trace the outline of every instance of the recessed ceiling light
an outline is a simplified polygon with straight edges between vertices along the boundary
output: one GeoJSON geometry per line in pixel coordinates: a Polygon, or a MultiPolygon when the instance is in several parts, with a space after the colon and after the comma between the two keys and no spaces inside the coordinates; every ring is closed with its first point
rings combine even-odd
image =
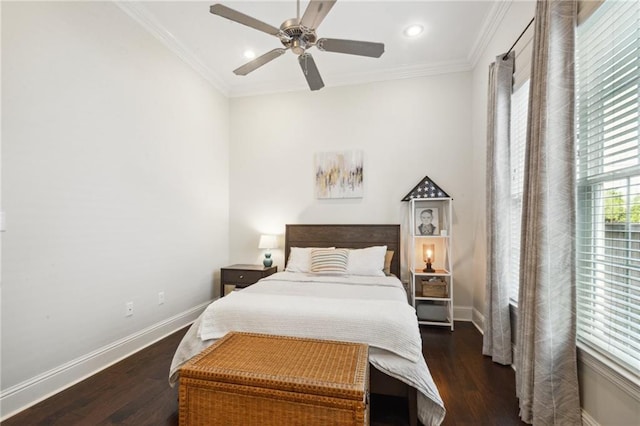
{"type": "Polygon", "coordinates": [[[422,25],[414,24],[416,25],[411,25],[405,28],[404,33],[405,37],[412,37],[410,38],[416,37],[422,33],[424,29],[422,25]]]}
{"type": "Polygon", "coordinates": [[[244,51],[243,56],[247,59],[254,59],[256,56],[254,51],[250,50],[245,50],[245,53],[244,51]]]}

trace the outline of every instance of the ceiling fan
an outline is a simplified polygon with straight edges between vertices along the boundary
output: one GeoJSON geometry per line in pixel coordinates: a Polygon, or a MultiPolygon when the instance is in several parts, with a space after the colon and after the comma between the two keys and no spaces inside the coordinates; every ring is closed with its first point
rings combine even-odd
{"type": "Polygon", "coordinates": [[[309,86],[311,90],[318,90],[325,86],[312,56],[307,50],[314,46],[323,51],[365,56],[379,58],[384,52],[384,43],[326,38],[317,38],[316,31],[337,0],[311,0],[308,5],[301,19],[300,16],[300,0],[297,0],[297,17],[286,20],[277,28],[261,21],[220,4],[210,5],[210,13],[217,15],[258,30],[279,38],[284,47],[274,49],[241,66],[233,71],[236,75],[246,75],[282,55],[289,49],[298,56],[298,61],[309,86]]]}

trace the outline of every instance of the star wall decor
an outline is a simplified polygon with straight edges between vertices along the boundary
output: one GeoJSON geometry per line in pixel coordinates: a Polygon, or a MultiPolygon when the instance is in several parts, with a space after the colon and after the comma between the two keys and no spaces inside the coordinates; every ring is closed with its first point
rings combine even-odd
{"type": "Polygon", "coordinates": [[[409,201],[412,199],[420,199],[443,198],[452,198],[426,175],[401,201],[409,201]]]}

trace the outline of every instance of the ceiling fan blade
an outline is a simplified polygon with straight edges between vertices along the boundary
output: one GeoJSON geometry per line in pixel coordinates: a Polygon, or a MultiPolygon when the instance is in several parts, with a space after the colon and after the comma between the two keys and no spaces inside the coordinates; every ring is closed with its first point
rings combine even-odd
{"type": "Polygon", "coordinates": [[[317,41],[316,45],[320,50],[324,51],[348,54],[379,58],[384,52],[384,44],[382,43],[371,42],[350,40],[321,38],[317,41]]]}
{"type": "Polygon", "coordinates": [[[246,75],[251,72],[285,53],[287,49],[281,48],[277,48],[266,53],[243,65],[233,71],[237,75],[246,75]]]}
{"type": "Polygon", "coordinates": [[[300,21],[300,25],[308,28],[312,30],[315,30],[325,18],[337,0],[311,0],[308,5],[300,21]]]}
{"type": "Polygon", "coordinates": [[[312,91],[318,90],[324,87],[324,84],[320,75],[318,69],[312,56],[308,53],[304,53],[298,57],[298,60],[309,86],[312,91]]]}
{"type": "Polygon", "coordinates": [[[221,4],[215,4],[210,6],[210,13],[226,18],[230,20],[247,26],[272,35],[276,36],[280,33],[279,29],[254,18],[227,7],[221,4]]]}

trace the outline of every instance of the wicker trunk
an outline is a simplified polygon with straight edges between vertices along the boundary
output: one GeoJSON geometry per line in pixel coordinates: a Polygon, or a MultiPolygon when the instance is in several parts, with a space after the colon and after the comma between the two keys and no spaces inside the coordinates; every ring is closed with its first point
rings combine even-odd
{"type": "Polygon", "coordinates": [[[284,337],[270,335],[232,332],[228,334],[184,365],[180,370],[179,403],[180,425],[258,425],[263,426],[302,425],[306,426],[345,425],[367,425],[369,421],[368,392],[368,347],[364,344],[284,337]]]}

